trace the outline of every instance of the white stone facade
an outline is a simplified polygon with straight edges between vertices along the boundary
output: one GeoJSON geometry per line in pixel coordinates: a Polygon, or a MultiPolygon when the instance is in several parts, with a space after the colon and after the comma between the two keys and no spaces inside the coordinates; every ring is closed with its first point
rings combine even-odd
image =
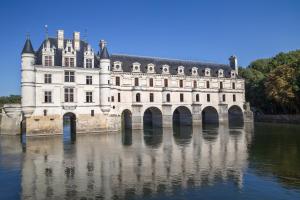
{"type": "Polygon", "coordinates": [[[174,112],[178,107],[183,106],[189,110],[194,125],[202,125],[202,111],[208,106],[213,107],[218,114],[219,122],[227,123],[228,110],[233,106],[237,106],[244,114],[244,121],[248,121],[245,112],[250,110],[245,101],[245,84],[243,79],[238,76],[236,60],[230,65],[207,64],[196,62],[122,55],[108,55],[105,41],[100,42],[100,54],[95,53],[90,45],[80,39],[80,34],[75,31],[73,40],[64,40],[64,32],[59,29],[57,38],[48,38],[44,41],[39,50],[31,52],[27,41],[22,53],[22,78],[21,82],[22,92],[22,107],[28,135],[41,134],[61,134],[64,113],[75,113],[77,132],[101,132],[101,130],[118,130],[121,126],[122,114],[124,110],[129,110],[133,129],[143,129],[143,117],[146,110],[153,107],[160,110],[162,117],[162,126],[172,127],[172,117],[174,112]]]}

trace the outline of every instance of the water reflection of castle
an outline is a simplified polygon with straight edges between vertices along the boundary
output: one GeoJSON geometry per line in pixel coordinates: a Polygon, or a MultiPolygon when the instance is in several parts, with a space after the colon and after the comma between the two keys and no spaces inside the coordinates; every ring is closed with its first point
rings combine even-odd
{"type": "Polygon", "coordinates": [[[193,128],[181,130],[177,128],[174,134],[172,129],[154,130],[143,134],[141,130],[119,134],[97,135],[78,135],[74,145],[63,143],[61,137],[41,138],[28,138],[22,169],[22,199],[66,198],[77,198],[90,197],[104,199],[111,199],[115,197],[131,199],[135,195],[145,196],[157,193],[173,193],[176,189],[194,186],[211,185],[217,182],[229,180],[235,182],[239,188],[243,186],[243,171],[247,165],[247,146],[251,139],[251,134],[245,129],[238,129],[234,131],[220,127],[218,130],[211,129],[206,131],[201,129],[193,128]]]}

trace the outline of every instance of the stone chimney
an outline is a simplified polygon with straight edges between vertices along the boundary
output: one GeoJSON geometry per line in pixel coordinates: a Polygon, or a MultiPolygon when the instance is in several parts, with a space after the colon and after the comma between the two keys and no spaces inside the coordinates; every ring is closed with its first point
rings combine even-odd
{"type": "Polygon", "coordinates": [[[229,60],[230,64],[230,66],[234,71],[235,69],[236,74],[238,74],[238,66],[237,57],[235,55],[231,55],[233,56],[230,56],[229,60]]]}
{"type": "Polygon", "coordinates": [[[73,41],[74,49],[77,51],[81,50],[80,49],[80,32],[74,32],[73,35],[73,41]]]}
{"type": "Polygon", "coordinates": [[[58,30],[57,33],[57,43],[58,49],[63,49],[64,47],[64,30],[58,30]]]}

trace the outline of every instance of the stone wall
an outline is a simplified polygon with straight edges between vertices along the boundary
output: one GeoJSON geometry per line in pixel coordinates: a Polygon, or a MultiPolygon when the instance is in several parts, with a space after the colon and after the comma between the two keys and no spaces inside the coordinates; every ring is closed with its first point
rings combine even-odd
{"type": "Polygon", "coordinates": [[[21,111],[21,105],[19,104],[5,104],[3,107],[1,115],[1,121],[0,130],[0,134],[7,135],[16,135],[21,133],[21,122],[22,118],[21,111]]]}
{"type": "Polygon", "coordinates": [[[46,116],[34,116],[26,118],[26,134],[27,136],[42,135],[51,135],[62,134],[63,132],[63,126],[62,117],[59,115],[50,115],[46,116]]]}

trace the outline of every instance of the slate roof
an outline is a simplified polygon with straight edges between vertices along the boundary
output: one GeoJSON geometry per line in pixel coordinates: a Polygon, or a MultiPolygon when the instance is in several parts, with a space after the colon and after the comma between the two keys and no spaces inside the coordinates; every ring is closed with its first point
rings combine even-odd
{"type": "Polygon", "coordinates": [[[147,65],[151,63],[155,65],[155,72],[159,74],[163,73],[162,72],[162,66],[164,65],[168,65],[170,66],[169,70],[171,75],[176,75],[177,73],[177,68],[180,66],[184,66],[184,69],[185,75],[190,75],[192,74],[192,70],[193,66],[198,68],[198,73],[200,76],[204,76],[204,72],[205,68],[210,68],[211,70],[211,75],[213,76],[217,76],[218,74],[218,70],[223,68],[224,72],[224,76],[226,77],[230,77],[231,68],[229,65],[219,64],[207,63],[196,61],[177,60],[173,59],[158,58],[152,57],[131,56],[129,55],[111,55],[111,62],[119,61],[122,62],[122,68],[124,72],[131,72],[132,70],[132,65],[135,61],[141,64],[141,70],[144,74],[147,70],[147,65]]]}
{"type": "Polygon", "coordinates": [[[31,42],[29,38],[27,38],[22,51],[22,55],[24,53],[33,53],[34,55],[34,50],[31,42]]]}
{"type": "MultiPolygon", "coordinates": [[[[184,68],[185,75],[191,75],[193,66],[198,68],[198,74],[203,77],[205,68],[211,68],[211,76],[218,77],[218,70],[223,68],[225,77],[230,77],[230,73],[232,69],[229,65],[219,64],[207,63],[196,61],[179,60],[162,58],[148,57],[136,56],[116,54],[109,55],[106,47],[105,46],[100,55],[95,53],[94,60],[94,68],[99,68],[100,57],[103,58],[111,58],[111,66],[116,61],[122,62],[122,68],[124,72],[131,72],[133,63],[137,62],[141,64],[141,72],[146,73],[147,69],[147,65],[151,63],[155,65],[155,73],[160,74],[162,73],[162,65],[169,65],[170,74],[175,75],[177,74],[177,68],[182,65],[184,68]]],[[[58,49],[57,44],[57,38],[48,38],[51,47],[55,46],[55,66],[62,66],[62,53],[63,49],[58,49]]],[[[80,43],[80,50],[76,52],[76,66],[82,68],[84,63],[84,52],[87,47],[88,43],[81,40],[80,43]]],[[[41,66],[42,62],[42,51],[43,45],[46,45],[47,40],[45,39],[36,52],[36,64],[41,66]]],[[[26,41],[23,51],[26,50],[33,50],[31,43],[26,41]]],[[[67,41],[72,39],[64,39],[64,49],[66,46],[67,41]]]]}
{"type": "MultiPolygon", "coordinates": [[[[57,38],[48,38],[48,39],[50,42],[50,47],[52,47],[54,46],[56,50],[55,51],[54,62],[55,66],[62,66],[62,51],[65,49],[58,49],[57,42],[57,38]]],[[[87,49],[88,43],[85,43],[87,42],[81,40],[80,43],[80,50],[78,51],[76,51],[76,66],[82,68],[84,67],[84,51],[87,49]]],[[[40,46],[36,53],[36,63],[37,65],[41,65],[42,63],[42,53],[43,45],[46,45],[47,39],[45,39],[40,46]]],[[[95,52],[94,61],[95,59],[94,66],[96,68],[98,68],[99,64],[99,60],[95,52]]],[[[64,39],[64,48],[66,47],[67,41],[71,41],[72,42],[74,40],[68,39],[64,39]]]]}

